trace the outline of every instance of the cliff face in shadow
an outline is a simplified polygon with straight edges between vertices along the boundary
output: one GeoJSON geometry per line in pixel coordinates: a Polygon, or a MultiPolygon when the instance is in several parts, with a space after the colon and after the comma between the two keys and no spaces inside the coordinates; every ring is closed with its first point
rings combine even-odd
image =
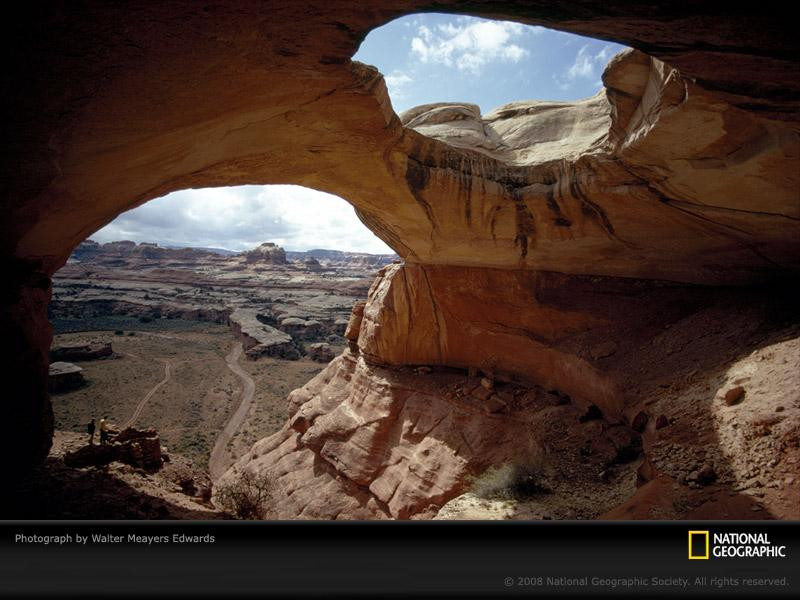
{"type": "MultiPolygon", "coordinates": [[[[425,5],[375,1],[349,11],[328,3],[199,6],[193,3],[123,7],[84,6],[66,15],[54,9],[28,12],[7,39],[16,44],[8,74],[20,85],[4,99],[15,119],[5,147],[15,161],[9,172],[2,254],[11,276],[3,298],[3,337],[19,351],[10,368],[9,418],[20,426],[7,441],[27,458],[14,466],[24,471],[46,455],[52,424],[44,383],[50,334],[46,316],[51,276],[78,243],[121,212],[174,189],[260,183],[296,183],[339,194],[352,202],[362,220],[406,262],[386,269],[373,286],[353,348],[291,399],[291,419],[283,432],[259,443],[237,467],[271,471],[284,490],[283,516],[331,517],[388,516],[405,518],[430,512],[465,489],[467,476],[517,456],[546,456],[547,438],[520,397],[565,398],[581,418],[593,405],[602,416],[598,466],[639,448],[634,418],[649,399],[636,390],[668,376],[632,359],[639,353],[660,366],[670,362],[658,328],[688,322],[683,348],[694,347],[706,331],[703,310],[734,294],[711,336],[729,332],[731,341],[706,348],[718,367],[760,344],[724,326],[756,300],[747,286],[789,284],[797,277],[798,253],[798,82],[792,31],[768,10],[731,15],[723,3],[705,4],[702,14],[663,4],[513,2],[495,5],[452,3],[453,10],[538,24],[620,41],[636,48],[613,58],[602,77],[606,88],[593,98],[573,103],[516,102],[481,116],[474,105],[434,104],[395,116],[380,73],[349,59],[370,28],[425,5]],[[421,383],[432,369],[460,369],[463,394],[487,405],[472,417],[452,408],[449,395],[421,383]],[[284,24],[300,20],[304,26],[290,34],[284,24]],[[413,377],[390,375],[414,367],[413,377]],[[648,342],[662,353],[641,353],[648,342]],[[317,490],[306,501],[298,489],[317,490]],[[498,415],[526,413],[519,421],[498,415]]],[[[765,324],[764,314],[751,322],[764,340],[792,324],[765,324]]],[[[780,422],[795,423],[794,400],[780,422]]],[[[570,422],[565,409],[552,422],[570,422]]]]}

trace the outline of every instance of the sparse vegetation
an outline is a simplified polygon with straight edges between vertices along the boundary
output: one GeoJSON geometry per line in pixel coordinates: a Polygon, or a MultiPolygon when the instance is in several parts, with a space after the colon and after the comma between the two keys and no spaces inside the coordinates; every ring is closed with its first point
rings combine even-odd
{"type": "Polygon", "coordinates": [[[260,520],[268,518],[270,511],[270,505],[272,501],[273,485],[271,479],[265,474],[255,474],[249,471],[243,471],[238,477],[219,487],[216,495],[220,505],[239,519],[260,520]]]}
{"type": "Polygon", "coordinates": [[[534,496],[551,492],[550,488],[546,485],[543,470],[538,464],[527,462],[529,463],[510,463],[490,468],[472,481],[470,491],[476,496],[486,499],[526,500],[534,496]]]}

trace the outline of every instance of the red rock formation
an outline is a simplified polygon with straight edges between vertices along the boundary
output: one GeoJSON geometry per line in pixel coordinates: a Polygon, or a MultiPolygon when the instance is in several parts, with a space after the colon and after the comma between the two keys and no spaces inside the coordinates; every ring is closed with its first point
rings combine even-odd
{"type": "MultiPolygon", "coordinates": [[[[3,99],[15,121],[3,144],[14,159],[8,170],[2,260],[11,274],[3,299],[1,338],[15,348],[7,417],[19,426],[3,441],[29,458],[12,465],[20,471],[40,461],[48,449],[52,419],[44,385],[50,334],[46,311],[51,276],[78,243],[121,212],[172,190],[190,187],[281,182],[313,186],[349,198],[363,221],[407,262],[390,269],[374,287],[358,335],[360,356],[343,355],[306,394],[313,420],[300,410],[285,431],[256,445],[239,467],[272,470],[292,494],[280,500],[284,516],[411,516],[459,491],[465,474],[486,464],[480,453],[497,462],[519,451],[522,431],[488,416],[458,421],[446,399],[398,382],[372,362],[481,368],[505,377],[556,386],[580,402],[595,402],[611,413],[622,411],[628,393],[613,365],[633,353],[634,315],[650,324],[681,304],[648,306],[635,300],[642,280],[729,285],[784,279],[798,270],[798,111],[800,90],[793,29],[779,10],[762,5],[731,14],[729,3],[706,2],[701,10],[683,4],[508,2],[501,5],[440,2],[437,7],[543,25],[622,42],[647,53],[629,52],[613,60],[603,77],[607,89],[595,98],[569,104],[515,103],[482,116],[470,107],[428,107],[401,120],[394,113],[379,72],[349,60],[369,29],[429,3],[368,0],[354,9],[314,0],[300,4],[270,3],[83,5],[65,13],[56,6],[30,9],[14,22],[6,75],[16,84],[3,99]],[[622,298],[617,309],[587,307],[596,275],[622,278],[597,288],[622,298]],[[589,350],[615,336],[619,349],[611,357],[589,350]],[[464,146],[465,128],[477,133],[494,128],[501,143],[475,136],[464,146]],[[326,385],[334,385],[338,404],[318,392],[326,385]],[[454,451],[462,443],[476,450],[468,460],[454,451]],[[575,275],[563,280],[542,270],[575,275]],[[541,131],[556,136],[541,144],[541,131]]],[[[360,328],[351,320],[348,339],[360,328]]]]}

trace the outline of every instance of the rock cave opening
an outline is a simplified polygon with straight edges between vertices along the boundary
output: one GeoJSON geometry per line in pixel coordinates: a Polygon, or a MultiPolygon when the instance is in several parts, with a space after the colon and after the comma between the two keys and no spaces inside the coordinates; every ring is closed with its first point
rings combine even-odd
{"type": "MultiPolygon", "coordinates": [[[[348,345],[345,335],[354,303],[364,300],[376,271],[399,258],[360,221],[352,206],[341,198],[302,186],[275,185],[193,189],[173,192],[124,213],[80,243],[54,277],[48,315],[54,331],[49,380],[56,432],[53,452],[74,468],[121,463],[123,468],[113,470],[117,479],[135,478],[131,471],[152,469],[160,457],[164,467],[154,470],[169,485],[176,484],[196,501],[208,501],[213,483],[258,440],[277,432],[286,418],[286,395],[303,386],[348,345]],[[88,421],[107,422],[113,449],[92,444],[86,432],[88,421]]],[[[132,516],[159,516],[134,506],[132,516]]],[[[101,510],[120,510],[117,502],[101,510]]]]}
{"type": "MultiPolygon", "coordinates": [[[[344,519],[471,518],[797,518],[800,333],[792,299],[799,269],[798,88],[792,34],[774,16],[734,14],[713,3],[700,14],[682,6],[625,5],[625,10],[539,2],[468,6],[468,12],[615,41],[630,48],[606,57],[604,47],[574,47],[554,85],[599,77],[603,90],[580,100],[518,102],[482,116],[478,101],[410,106],[419,72],[381,65],[386,74],[350,58],[369,47],[368,32],[385,23],[410,30],[395,59],[410,53],[426,66],[472,73],[485,67],[487,54],[519,66],[527,49],[515,41],[517,25],[493,25],[491,34],[473,35],[471,20],[409,24],[392,20],[426,5],[382,2],[345,14],[319,1],[295,36],[286,36],[281,24],[297,18],[288,4],[267,17],[244,7],[186,13],[184,6],[148,6],[128,19],[122,7],[52,17],[70,23],[50,36],[23,35],[26,64],[47,64],[49,87],[21,87],[9,99],[26,132],[7,141],[23,168],[11,180],[11,207],[3,249],[12,274],[3,311],[4,338],[20,350],[11,365],[11,418],[24,425],[10,439],[22,458],[10,470],[24,474],[46,458],[54,426],[46,386],[51,278],[81,240],[125,209],[173,190],[283,180],[328,190],[351,200],[361,220],[403,259],[381,268],[366,298],[348,317],[341,351],[313,380],[288,392],[289,417],[275,434],[256,440],[219,481],[253,473],[275,481],[272,514],[280,518],[344,519]],[[119,29],[127,43],[92,52],[92,43],[119,29]],[[500,473],[477,489],[470,482],[485,474],[500,473]]],[[[154,386],[173,373],[167,357],[147,376],[154,386]]],[[[258,314],[238,327],[275,327],[278,317],[258,314]]],[[[222,399],[232,387],[222,384],[212,392],[222,399]]],[[[196,505],[186,506],[187,517],[203,514],[196,505]]],[[[218,294],[214,283],[195,296],[218,294]]]]}

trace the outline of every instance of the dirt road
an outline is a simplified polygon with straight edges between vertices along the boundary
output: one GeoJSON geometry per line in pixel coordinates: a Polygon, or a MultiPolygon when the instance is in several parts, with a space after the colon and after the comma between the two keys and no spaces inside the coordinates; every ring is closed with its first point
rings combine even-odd
{"type": "Polygon", "coordinates": [[[238,407],[218,437],[209,458],[209,471],[212,481],[217,481],[224,473],[231,464],[226,450],[229,443],[243,422],[252,404],[255,390],[255,384],[252,378],[239,366],[238,362],[243,352],[243,346],[238,342],[226,357],[227,367],[243,381],[243,387],[238,407]]]}
{"type": "Polygon", "coordinates": [[[167,383],[171,376],[171,367],[169,361],[165,359],[157,359],[164,362],[165,368],[165,377],[153,387],[137,405],[133,414],[130,419],[121,426],[121,430],[132,426],[139,417],[146,404],[160,387],[167,383]]]}

